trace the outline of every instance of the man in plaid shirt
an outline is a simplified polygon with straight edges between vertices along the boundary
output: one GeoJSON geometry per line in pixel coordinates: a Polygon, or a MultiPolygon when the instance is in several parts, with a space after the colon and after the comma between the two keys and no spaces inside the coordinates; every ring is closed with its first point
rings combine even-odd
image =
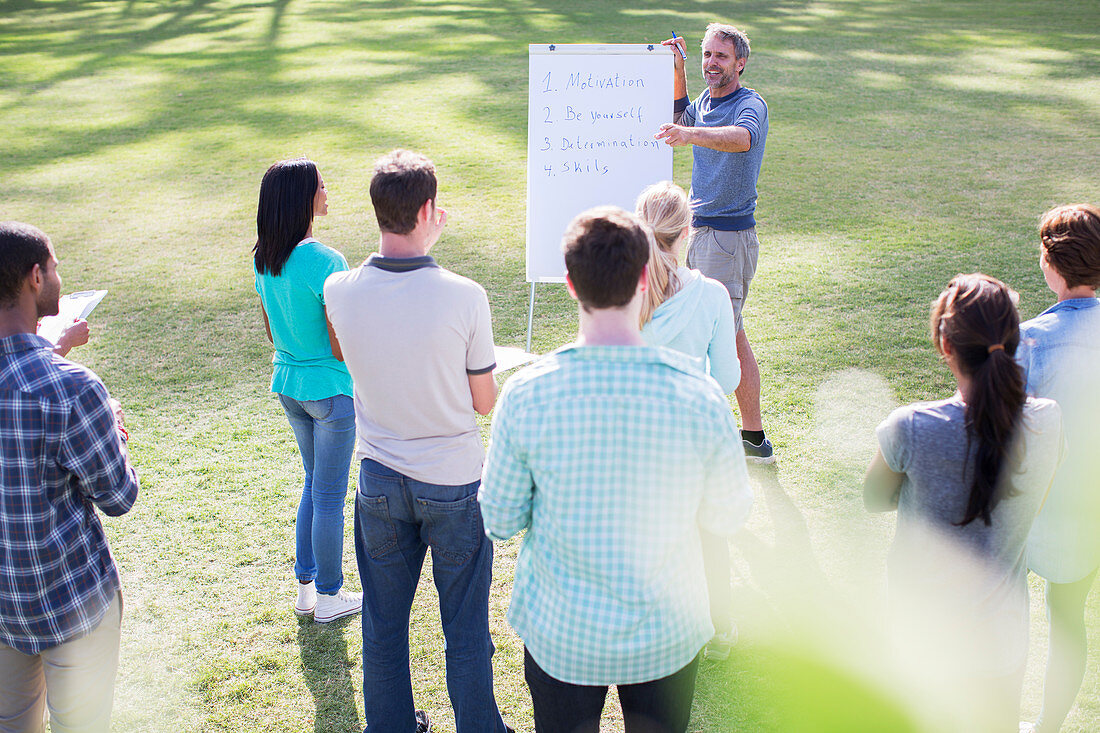
{"type": "Polygon", "coordinates": [[[479,499],[487,534],[498,541],[527,530],[518,559],[508,619],[525,643],[525,678],[532,695],[536,732],[597,730],[608,686],[616,683],[627,731],[684,731],[688,723],[700,650],[713,634],[698,526],[729,536],[746,521],[752,502],[743,449],[730,407],[719,385],[684,354],[644,345],[639,330],[639,311],[647,285],[648,236],[639,219],[619,209],[601,207],[575,218],[563,238],[568,289],[581,305],[577,343],[560,349],[508,379],[497,405],[479,499]]]}
{"type": "Polygon", "coordinates": [[[108,731],[119,652],[121,604],[119,579],[96,508],[113,517],[128,512],[137,497],[138,482],[127,456],[121,410],[94,373],[53,353],[53,345],[35,334],[38,318],[58,313],[61,282],[52,245],[43,232],[25,224],[0,222],[0,731],[44,731],[47,707],[54,731],[108,731]]]}

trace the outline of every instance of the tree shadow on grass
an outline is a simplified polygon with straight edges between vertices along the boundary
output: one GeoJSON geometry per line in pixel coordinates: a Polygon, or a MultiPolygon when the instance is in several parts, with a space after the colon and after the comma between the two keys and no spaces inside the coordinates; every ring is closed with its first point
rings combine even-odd
{"type": "Polygon", "coordinates": [[[359,617],[355,616],[324,624],[318,624],[308,618],[299,618],[298,637],[303,673],[314,700],[315,714],[314,733],[330,733],[336,731],[362,731],[350,670],[357,666],[348,657],[347,644],[345,636],[349,627],[358,628],[359,617]]]}
{"type": "MultiPolygon", "coordinates": [[[[499,159],[403,130],[389,113],[366,102],[415,80],[475,77],[481,87],[453,112],[519,151],[525,143],[526,44],[545,40],[617,42],[658,41],[675,27],[694,44],[715,8],[706,2],[677,2],[673,8],[648,0],[627,7],[590,0],[563,3],[511,0],[492,4],[477,0],[446,4],[392,0],[321,0],[310,9],[309,23],[326,23],[333,31],[304,44],[288,31],[303,18],[287,0],[248,4],[184,0],[164,4],[131,2],[120,11],[94,13],[74,0],[40,6],[27,0],[10,2],[13,54],[36,52],[57,63],[16,86],[1,84],[25,104],[59,83],[149,68],[158,78],[119,102],[135,114],[75,135],[56,119],[16,148],[0,172],[135,145],[160,135],[177,132],[198,148],[200,159],[224,161],[215,132],[233,126],[279,140],[307,128],[380,145],[436,148],[502,178],[499,159]],[[326,56],[361,59],[357,72],[298,78],[291,73],[309,59],[326,56]],[[329,105],[287,103],[294,99],[325,100],[329,105]]],[[[758,35],[750,78],[773,104],[776,128],[762,185],[763,216],[786,228],[821,230],[874,224],[884,211],[933,217],[969,210],[964,203],[979,196],[992,208],[1005,181],[1046,178],[1020,162],[1017,142],[1023,135],[1035,149],[1055,135],[1067,139],[1096,123],[1095,109],[1058,83],[1096,74],[1098,61],[1059,13],[1043,12],[1042,3],[1008,3],[1008,10],[977,13],[945,3],[803,2],[741,3],[733,20],[758,35]],[[774,186],[771,181],[795,178],[809,180],[830,221],[803,214],[804,187],[774,186]],[[909,190],[923,183],[921,170],[949,177],[951,184],[917,198],[909,190]],[[974,70],[974,53],[998,60],[982,79],[974,70]],[[1006,46],[1026,52],[1015,68],[999,56],[1006,46]],[[861,176],[848,176],[847,162],[855,157],[865,162],[861,176]],[[1047,76],[1052,83],[1039,86],[1013,82],[1047,76]],[[805,165],[805,150],[813,150],[814,166],[805,165]]],[[[73,102],[71,115],[96,117],[99,107],[73,102]]],[[[1081,28],[1097,13],[1083,4],[1081,28]]],[[[691,88],[698,89],[702,81],[692,73],[691,88]]]]}

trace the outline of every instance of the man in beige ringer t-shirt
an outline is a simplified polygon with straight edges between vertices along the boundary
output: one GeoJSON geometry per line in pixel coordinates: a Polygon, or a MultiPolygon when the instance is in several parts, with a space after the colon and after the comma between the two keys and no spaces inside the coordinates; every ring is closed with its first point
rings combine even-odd
{"type": "Polygon", "coordinates": [[[441,268],[428,253],[446,226],[446,212],[435,205],[437,185],[433,163],[420,154],[398,150],[378,160],[369,190],[381,233],[379,251],[356,269],[330,276],[323,288],[334,354],[345,361],[353,380],[360,476],[355,511],[356,556],[364,589],[363,648],[365,717],[368,730],[428,730],[427,716],[414,708],[409,666],[408,627],[412,603],[427,548],[431,547],[443,628],[446,637],[447,683],[458,732],[506,732],[493,693],[491,658],[494,651],[488,628],[488,597],[493,549],[485,534],[477,498],[484,453],[474,413],[489,414],[496,399],[494,348],[488,299],[481,285],[441,268]]]}

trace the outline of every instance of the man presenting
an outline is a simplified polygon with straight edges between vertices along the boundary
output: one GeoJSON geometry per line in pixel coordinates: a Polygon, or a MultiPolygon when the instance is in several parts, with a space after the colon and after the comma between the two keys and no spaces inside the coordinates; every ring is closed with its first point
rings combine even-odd
{"type": "Polygon", "coordinates": [[[531,691],[536,733],[568,733],[597,729],[608,686],[616,683],[627,731],[684,731],[688,723],[700,650],[713,635],[698,526],[726,537],[746,521],[753,499],[733,414],[720,387],[688,357],[668,349],[645,346],[639,330],[639,312],[647,285],[648,236],[641,221],[624,211],[606,206],[583,213],[572,222],[563,240],[569,293],[580,303],[578,340],[514,375],[504,387],[495,415],[479,500],[488,536],[501,541],[527,529],[517,563],[508,619],[525,644],[525,678],[531,691]]]}
{"type": "Polygon", "coordinates": [[[671,146],[693,145],[693,161],[691,201],[693,212],[692,232],[687,257],[687,266],[723,283],[730,294],[737,324],[736,345],[743,375],[735,394],[742,422],[742,436],[747,459],[759,463],[772,463],[775,459],[771,443],[765,436],[761,419],[759,368],[743,326],[742,309],[757,263],[759,245],[755,229],[756,186],[762,162],[768,128],[768,109],[763,99],[754,90],[740,85],[740,78],[750,55],[749,41],[743,32],[730,25],[713,23],[708,26],[702,44],[702,72],[708,88],[689,105],[685,72],[686,43],[679,37],[662,42],[674,48],[674,123],[663,124],[654,138],[663,139],[671,146]]]}
{"type": "Polygon", "coordinates": [[[136,499],[139,484],[127,456],[120,410],[94,373],[53,353],[53,344],[35,334],[39,317],[57,314],[61,283],[51,242],[38,228],[14,222],[0,222],[0,731],[44,731],[47,707],[53,731],[108,732],[119,655],[121,604],[119,577],[96,508],[113,517],[128,512],[136,499]]]}

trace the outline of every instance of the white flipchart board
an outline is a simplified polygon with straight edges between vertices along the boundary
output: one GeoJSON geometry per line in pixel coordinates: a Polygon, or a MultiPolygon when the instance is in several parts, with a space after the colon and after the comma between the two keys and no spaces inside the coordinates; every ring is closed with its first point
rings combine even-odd
{"type": "Polygon", "coordinates": [[[633,212],[636,195],[649,184],[672,178],[673,148],[652,138],[662,123],[671,122],[673,105],[673,50],[660,44],[568,45],[531,45],[530,52],[527,194],[526,273],[528,282],[564,282],[565,267],[560,245],[565,228],[576,215],[593,206],[611,204],[633,212]]]}

